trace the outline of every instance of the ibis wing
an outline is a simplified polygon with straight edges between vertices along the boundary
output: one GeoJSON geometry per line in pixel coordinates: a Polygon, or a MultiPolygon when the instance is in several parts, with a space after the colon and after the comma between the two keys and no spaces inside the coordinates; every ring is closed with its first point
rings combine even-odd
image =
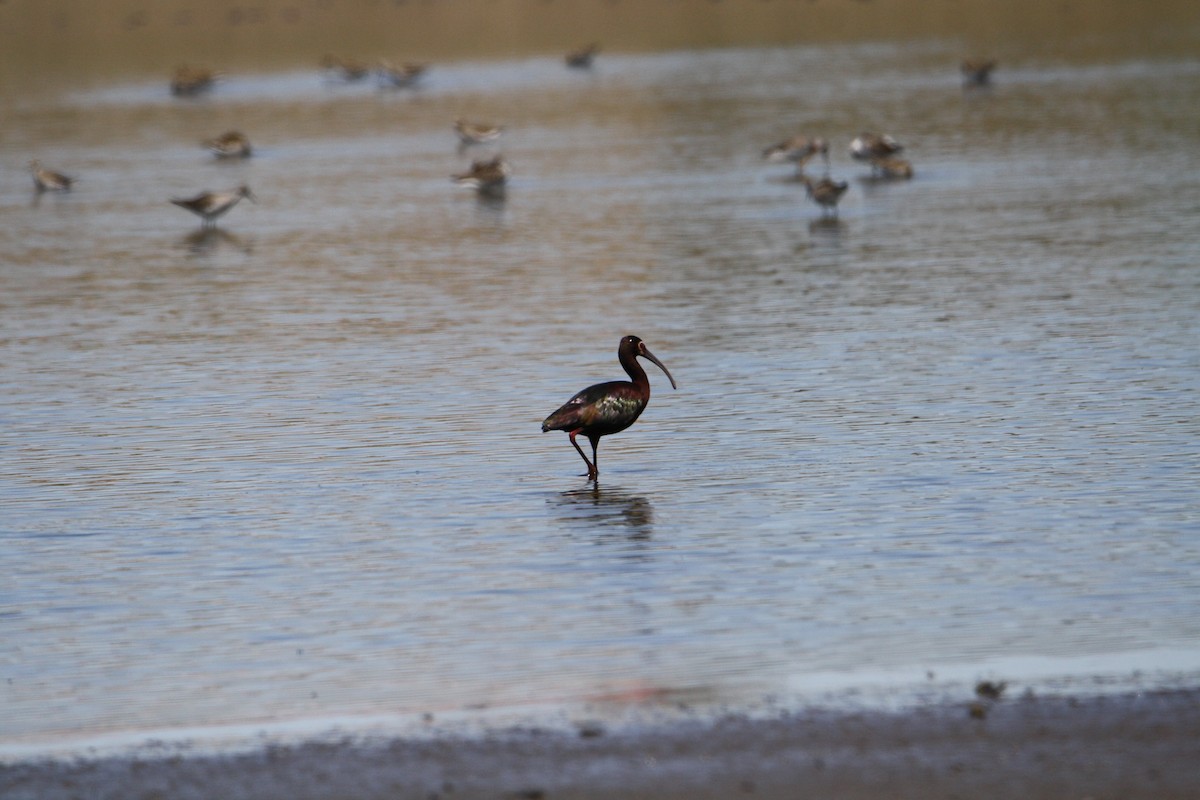
{"type": "Polygon", "coordinates": [[[614,389],[622,385],[621,381],[614,381],[594,385],[580,391],[547,418],[542,425],[543,432],[554,430],[573,430],[593,424],[607,412],[611,412],[617,395],[614,389]]]}

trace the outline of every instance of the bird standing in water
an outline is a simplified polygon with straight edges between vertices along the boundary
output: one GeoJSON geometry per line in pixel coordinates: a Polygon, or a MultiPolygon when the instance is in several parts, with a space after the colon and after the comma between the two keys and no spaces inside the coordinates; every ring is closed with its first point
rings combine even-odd
{"type": "Polygon", "coordinates": [[[991,75],[997,64],[996,60],[988,59],[964,59],[959,66],[963,79],[964,86],[973,87],[988,86],[991,82],[991,75]]]}
{"type": "Polygon", "coordinates": [[[825,162],[827,172],[829,167],[828,144],[826,140],[818,137],[810,138],[803,135],[798,135],[763,149],[763,158],[771,162],[789,161],[795,163],[797,174],[801,174],[807,162],[817,155],[821,155],[825,162]]]}
{"type": "Polygon", "coordinates": [[[218,158],[226,159],[241,158],[246,158],[252,155],[253,150],[249,140],[242,132],[231,130],[219,136],[205,141],[204,146],[218,158]]]}
{"type": "Polygon", "coordinates": [[[35,160],[30,162],[29,166],[35,187],[39,193],[47,191],[64,192],[70,191],[75,179],[69,176],[44,168],[39,161],[35,160]]]}
{"type": "Polygon", "coordinates": [[[504,160],[502,156],[498,155],[490,160],[475,160],[469,171],[459,174],[453,175],[452,178],[457,184],[474,188],[480,195],[498,198],[503,196],[505,192],[507,179],[511,171],[508,162],[504,160]]]}
{"type": "Polygon", "coordinates": [[[663,363],[649,351],[643,341],[637,336],[627,335],[620,342],[618,356],[620,363],[632,381],[612,381],[593,385],[579,392],[546,419],[542,425],[542,431],[561,430],[568,432],[570,441],[587,465],[589,480],[596,480],[598,476],[597,450],[599,439],[603,436],[619,432],[633,424],[648,404],[650,396],[650,382],[645,372],[637,361],[637,357],[644,357],[656,364],[667,376],[673,388],[677,388],[673,378],[663,363]],[[593,455],[590,461],[575,439],[580,434],[586,436],[591,444],[593,455]]]}
{"type": "Polygon", "coordinates": [[[904,146],[890,135],[864,132],[852,140],[850,146],[851,156],[856,160],[870,162],[883,158],[894,156],[904,150],[904,146]]]}
{"type": "Polygon", "coordinates": [[[821,207],[823,216],[832,213],[832,217],[837,215],[837,205],[842,195],[848,188],[848,184],[844,181],[835,181],[828,177],[824,177],[817,181],[805,178],[807,196],[821,207]]]}
{"type": "Polygon", "coordinates": [[[504,131],[503,126],[470,122],[461,118],[454,123],[454,128],[459,137],[462,147],[491,142],[499,138],[504,131]]]}
{"type": "Polygon", "coordinates": [[[568,67],[579,69],[588,69],[592,67],[594,58],[599,49],[599,44],[593,43],[584,47],[566,54],[565,61],[568,67]]]}
{"type": "Polygon", "coordinates": [[[173,198],[170,202],[194,213],[202,218],[202,227],[207,228],[215,226],[216,219],[228,211],[244,197],[254,202],[254,196],[247,186],[243,185],[232,191],[219,193],[205,192],[190,198],[173,198]]]}

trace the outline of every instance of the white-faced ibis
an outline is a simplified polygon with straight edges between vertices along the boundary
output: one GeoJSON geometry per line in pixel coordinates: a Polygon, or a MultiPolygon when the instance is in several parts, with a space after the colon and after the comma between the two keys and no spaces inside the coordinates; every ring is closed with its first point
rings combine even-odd
{"type": "Polygon", "coordinates": [[[211,192],[204,192],[190,198],[172,198],[171,202],[196,214],[202,218],[202,226],[206,228],[215,225],[215,220],[228,211],[244,197],[249,199],[253,202],[255,198],[248,187],[243,185],[232,191],[215,193],[211,192]]]}
{"type": "Polygon", "coordinates": [[[627,335],[620,341],[618,356],[620,363],[632,381],[611,381],[590,386],[575,395],[543,422],[541,431],[562,430],[568,432],[570,441],[587,465],[589,480],[596,480],[598,476],[597,448],[600,437],[622,431],[634,423],[648,404],[650,397],[650,384],[647,375],[637,361],[637,356],[645,357],[661,368],[670,381],[673,388],[677,388],[674,379],[662,362],[649,351],[643,341],[637,336],[627,335]],[[593,455],[590,461],[576,441],[576,435],[585,435],[591,443],[593,455]]]}
{"type": "Polygon", "coordinates": [[[52,191],[61,192],[70,191],[75,179],[69,176],[44,168],[39,161],[35,160],[30,162],[29,166],[34,183],[38,192],[52,191]]]}

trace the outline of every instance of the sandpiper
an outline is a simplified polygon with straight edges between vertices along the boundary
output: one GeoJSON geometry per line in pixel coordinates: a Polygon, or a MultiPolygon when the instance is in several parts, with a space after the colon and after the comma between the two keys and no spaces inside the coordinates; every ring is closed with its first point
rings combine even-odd
{"type": "Polygon", "coordinates": [[[591,67],[593,63],[594,57],[599,50],[599,44],[593,43],[582,48],[570,52],[565,55],[565,62],[568,67],[580,69],[586,69],[591,67]]]}
{"type": "Polygon", "coordinates": [[[231,130],[219,136],[204,142],[204,146],[208,149],[218,158],[246,158],[252,154],[252,148],[249,140],[241,131],[231,130]]]}
{"type": "Polygon", "coordinates": [[[851,141],[850,148],[851,156],[856,160],[869,162],[879,158],[888,157],[900,152],[905,148],[890,135],[864,132],[851,141]]]}
{"type": "Polygon", "coordinates": [[[427,70],[427,65],[409,62],[403,63],[397,66],[385,61],[381,61],[376,71],[380,85],[389,88],[412,88],[427,70]]]}
{"type": "Polygon", "coordinates": [[[841,197],[848,188],[848,183],[844,181],[835,181],[828,177],[825,177],[815,181],[809,178],[804,179],[808,197],[821,206],[823,216],[827,214],[837,215],[837,205],[841,197]]]}
{"type": "Polygon", "coordinates": [[[170,84],[171,93],[176,96],[186,97],[198,95],[211,89],[215,83],[216,75],[212,70],[201,67],[193,67],[186,65],[181,65],[176,70],[170,84]]]}
{"type": "Polygon", "coordinates": [[[504,194],[507,178],[510,173],[510,167],[501,155],[488,160],[475,160],[468,171],[460,174],[453,175],[452,179],[460,185],[469,186],[476,189],[479,194],[495,196],[504,194]]]}
{"type": "Polygon", "coordinates": [[[880,178],[891,179],[907,179],[912,178],[914,173],[911,163],[907,160],[896,157],[875,158],[871,161],[872,169],[880,178]]]}
{"type": "Polygon", "coordinates": [[[321,60],[321,67],[329,78],[346,82],[356,82],[364,79],[370,74],[370,70],[366,63],[353,59],[345,59],[328,53],[321,60]]]}
{"type": "Polygon", "coordinates": [[[991,74],[997,65],[997,61],[990,59],[969,59],[962,60],[960,67],[964,86],[985,86],[991,83],[991,74]]]}
{"type": "Polygon", "coordinates": [[[798,135],[763,149],[763,158],[772,162],[780,162],[789,161],[796,164],[797,171],[801,171],[806,163],[818,154],[824,158],[827,168],[829,163],[828,154],[828,143],[825,139],[818,137],[811,138],[803,135],[798,135]]]}
{"type": "Polygon", "coordinates": [[[38,160],[32,160],[29,165],[34,184],[39,193],[47,191],[64,192],[69,191],[76,179],[72,177],[44,168],[38,160]]]}
{"type": "Polygon", "coordinates": [[[486,143],[497,140],[502,134],[505,128],[498,125],[475,123],[460,118],[454,122],[454,129],[459,137],[461,144],[465,146],[486,143]]]}
{"type": "Polygon", "coordinates": [[[247,186],[243,185],[229,192],[203,192],[191,198],[173,198],[169,201],[202,217],[202,227],[207,228],[215,226],[216,219],[227,212],[244,197],[255,202],[255,197],[247,186]]]}

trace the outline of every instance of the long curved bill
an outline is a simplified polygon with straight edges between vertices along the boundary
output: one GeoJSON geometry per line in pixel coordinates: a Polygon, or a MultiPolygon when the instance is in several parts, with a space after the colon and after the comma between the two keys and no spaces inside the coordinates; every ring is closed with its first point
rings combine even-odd
{"type": "Polygon", "coordinates": [[[659,367],[666,375],[670,381],[673,389],[678,389],[674,379],[669,371],[662,362],[647,349],[643,346],[641,353],[643,355],[659,367]]]}

